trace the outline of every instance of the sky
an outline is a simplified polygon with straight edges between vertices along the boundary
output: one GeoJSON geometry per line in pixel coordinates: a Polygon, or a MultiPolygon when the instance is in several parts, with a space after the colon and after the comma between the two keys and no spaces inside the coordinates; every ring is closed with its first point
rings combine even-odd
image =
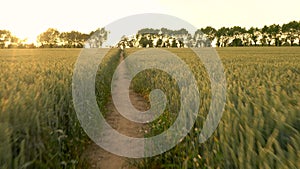
{"type": "Polygon", "coordinates": [[[60,32],[75,30],[85,33],[89,33],[94,30],[100,27],[104,27],[109,24],[117,20],[131,15],[147,13],[158,13],[171,15],[183,19],[198,28],[209,26],[217,28],[224,26],[228,27],[235,26],[240,26],[248,28],[252,26],[257,27],[262,27],[266,25],[287,23],[294,20],[300,21],[300,14],[299,10],[300,4],[300,0],[287,0],[283,1],[273,0],[181,0],[87,0],[1,0],[0,29],[6,29],[11,31],[15,35],[21,38],[28,38],[28,42],[34,42],[39,34],[47,30],[47,28],[57,28],[60,32]]]}

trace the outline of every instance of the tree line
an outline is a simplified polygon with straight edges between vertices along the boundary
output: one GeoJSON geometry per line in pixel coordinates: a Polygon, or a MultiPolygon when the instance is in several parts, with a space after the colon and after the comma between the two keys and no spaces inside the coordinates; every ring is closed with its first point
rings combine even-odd
{"type": "Polygon", "coordinates": [[[21,39],[13,35],[10,31],[6,30],[0,30],[0,48],[56,48],[82,48],[87,44],[91,47],[101,47],[103,42],[107,39],[108,31],[107,31],[103,28],[99,28],[94,31],[93,31],[88,34],[82,33],[78,31],[63,32],[59,32],[57,29],[53,28],[48,28],[46,31],[38,35],[36,40],[37,44],[26,44],[26,39],[21,39]]]}
{"type": "Polygon", "coordinates": [[[139,31],[138,30],[138,34],[144,35],[148,34],[156,36],[160,34],[166,34],[172,36],[180,41],[184,41],[186,47],[208,47],[212,46],[212,42],[215,42],[214,46],[218,47],[237,46],[293,46],[300,45],[300,22],[294,21],[281,25],[277,24],[273,24],[268,26],[266,24],[263,28],[252,27],[248,29],[239,26],[229,27],[223,27],[216,29],[210,26],[203,28],[197,30],[193,36],[186,31],[188,30],[182,29],[175,31],[169,30],[165,28],[157,29],[146,28],[139,31]],[[297,40],[297,44],[295,43],[297,40]]]}
{"type": "Polygon", "coordinates": [[[58,30],[51,28],[48,29],[48,30],[40,34],[37,38],[37,42],[40,43],[40,47],[45,48],[43,47],[50,48],[81,48],[85,47],[85,44],[89,44],[90,47],[101,47],[103,43],[107,38],[108,32],[103,28],[98,28],[97,30],[93,31],[88,34],[85,34],[77,31],[65,32],[59,32],[58,30]]]}
{"type": "MultiPolygon", "coordinates": [[[[184,41],[186,43],[193,43],[195,46],[200,47],[211,46],[211,42],[215,40],[215,46],[219,47],[234,46],[259,46],[257,45],[266,46],[283,46],[281,45],[290,46],[300,45],[300,22],[294,21],[281,25],[278,24],[266,25],[262,28],[252,27],[248,29],[239,26],[229,27],[223,27],[218,29],[208,26],[197,30],[193,36],[186,29],[172,30],[165,28],[158,29],[148,28],[142,29],[137,32],[137,35],[143,35],[148,34],[157,35],[162,34],[180,38],[180,41],[184,41]]],[[[103,28],[99,28],[87,34],[76,31],[64,32],[60,32],[54,28],[49,28],[44,32],[37,36],[37,44],[26,44],[26,39],[21,39],[15,36],[9,30],[0,30],[0,48],[33,48],[37,47],[44,48],[82,48],[87,46],[92,48],[101,47],[106,40],[109,32],[103,28]]],[[[188,47],[194,45],[187,45],[188,47]]]]}
{"type": "Polygon", "coordinates": [[[277,24],[273,24],[268,26],[266,25],[262,28],[252,27],[249,29],[243,28],[239,26],[235,26],[230,28],[224,27],[217,30],[211,27],[201,28],[203,29],[198,30],[207,35],[210,40],[217,39],[216,47],[223,43],[226,48],[226,44],[230,46],[248,46],[253,45],[257,46],[258,44],[262,46],[272,46],[270,45],[279,46],[283,45],[288,46],[295,46],[294,42],[298,39],[298,45],[300,45],[300,22],[293,21],[286,24],[281,25],[277,24]],[[225,42],[231,40],[231,43],[227,43],[225,42]]]}

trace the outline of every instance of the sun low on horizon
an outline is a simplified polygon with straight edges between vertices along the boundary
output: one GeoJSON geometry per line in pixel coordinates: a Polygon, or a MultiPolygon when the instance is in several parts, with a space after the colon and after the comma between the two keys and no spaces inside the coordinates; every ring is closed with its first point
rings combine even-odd
{"type": "Polygon", "coordinates": [[[191,0],[176,2],[169,0],[155,0],[151,1],[143,0],[121,1],[106,1],[88,0],[84,2],[80,1],[70,1],[72,0],[60,1],[59,0],[45,1],[32,0],[24,1],[12,0],[3,2],[1,11],[5,14],[0,16],[1,23],[0,30],[10,30],[12,34],[29,43],[36,43],[37,36],[45,31],[49,28],[55,28],[61,32],[75,30],[84,33],[88,33],[124,17],[136,14],[147,13],[161,13],[175,16],[185,20],[198,28],[209,26],[217,28],[234,26],[251,27],[262,27],[266,25],[287,23],[294,20],[300,20],[298,13],[298,8],[300,5],[300,0],[288,0],[284,3],[291,4],[288,8],[284,7],[279,3],[271,3],[271,0],[261,1],[257,0],[249,1],[247,6],[239,1],[235,0],[221,1],[222,0],[212,1],[205,0],[201,1],[191,0]],[[11,12],[12,6],[16,12],[11,12]]]}

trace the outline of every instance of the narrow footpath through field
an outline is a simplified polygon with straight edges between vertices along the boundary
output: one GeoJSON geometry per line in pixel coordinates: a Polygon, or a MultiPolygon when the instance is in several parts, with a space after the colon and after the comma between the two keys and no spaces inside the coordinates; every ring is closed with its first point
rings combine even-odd
{"type": "MultiPolygon", "coordinates": [[[[84,155],[87,161],[92,169],[130,169],[135,168],[129,165],[130,159],[123,157],[118,156],[104,150],[94,143],[91,143],[87,148],[83,155],[84,155]]],[[[143,137],[146,130],[146,126],[142,124],[132,122],[124,117],[118,113],[111,100],[107,106],[108,111],[106,115],[106,121],[115,129],[120,133],[132,137],[143,137]]],[[[131,90],[130,91],[130,97],[132,104],[137,110],[144,111],[148,109],[148,104],[144,98],[138,94],[131,90]]],[[[129,80],[127,74],[127,69],[124,63],[124,66],[120,67],[119,72],[122,76],[119,76],[117,80],[117,85],[121,85],[125,82],[129,80]]],[[[123,52],[121,52],[120,57],[120,63],[124,59],[123,52]]],[[[116,91],[116,96],[121,91],[116,91]]]]}

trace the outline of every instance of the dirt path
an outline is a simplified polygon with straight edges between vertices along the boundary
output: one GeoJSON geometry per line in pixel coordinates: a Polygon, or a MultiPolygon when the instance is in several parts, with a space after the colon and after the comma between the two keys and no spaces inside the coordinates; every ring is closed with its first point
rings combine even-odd
{"type": "MultiPolygon", "coordinates": [[[[135,169],[131,166],[127,163],[131,160],[130,159],[123,157],[118,156],[104,150],[94,143],[91,143],[87,148],[84,155],[91,167],[91,169],[135,169]]],[[[143,137],[146,131],[146,126],[142,124],[134,123],[125,118],[118,113],[111,100],[107,106],[108,112],[106,117],[106,121],[115,129],[120,133],[133,137],[143,137]]],[[[148,105],[144,98],[136,93],[130,89],[130,97],[132,104],[137,109],[141,111],[147,111],[148,105]]],[[[128,81],[127,75],[127,70],[126,66],[123,66],[119,69],[122,76],[117,79],[117,85],[122,85],[126,81],[128,81]]],[[[124,59],[123,57],[123,53],[121,53],[120,62],[124,59]]],[[[118,94],[117,91],[116,91],[115,95],[118,94]]]]}

